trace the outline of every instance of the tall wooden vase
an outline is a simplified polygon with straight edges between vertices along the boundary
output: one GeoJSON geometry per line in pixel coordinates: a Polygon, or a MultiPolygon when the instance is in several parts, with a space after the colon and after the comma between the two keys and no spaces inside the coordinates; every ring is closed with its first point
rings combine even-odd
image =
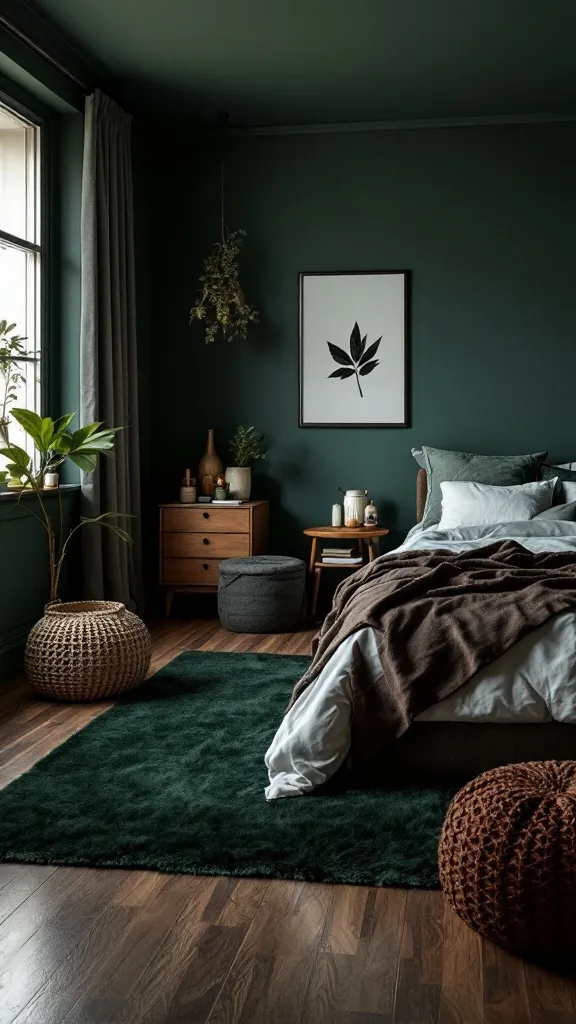
{"type": "Polygon", "coordinates": [[[215,450],[214,443],[214,430],[209,428],[207,436],[207,444],[206,451],[199,464],[198,479],[201,493],[206,496],[213,496],[217,477],[224,475],[224,466],[222,461],[215,450]]]}

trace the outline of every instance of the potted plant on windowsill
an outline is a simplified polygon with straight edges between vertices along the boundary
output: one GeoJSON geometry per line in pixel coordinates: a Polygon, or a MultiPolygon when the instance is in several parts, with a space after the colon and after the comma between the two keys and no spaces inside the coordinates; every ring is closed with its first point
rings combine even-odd
{"type": "Polygon", "coordinates": [[[251,466],[257,460],[262,460],[267,457],[268,451],[263,451],[261,447],[263,436],[256,433],[254,426],[239,426],[230,443],[230,450],[234,464],[225,470],[225,479],[230,489],[230,498],[240,500],[249,500],[251,491],[251,466]]]}
{"type": "Polygon", "coordinates": [[[42,695],[61,700],[87,700],[107,697],[137,685],[146,673],[150,658],[150,636],[143,622],[118,602],[98,601],[63,603],[59,601],[59,589],[63,565],[72,539],[82,527],[97,525],[110,530],[127,543],[132,543],[129,533],[110,520],[128,518],[123,512],[108,512],[93,518],[81,517],[79,523],[66,532],[64,528],[61,496],[59,488],[56,525],[48,507],[44,487],[45,476],[59,471],[68,459],[85,472],[91,473],[97,468],[99,455],[112,457],[118,427],[103,428],[99,421],[70,432],[69,428],[75,413],[66,414],[55,421],[25,409],[12,408],[11,415],[33,442],[36,455],[35,460],[22,448],[8,441],[0,450],[0,454],[9,460],[7,470],[22,480],[26,489],[33,491],[38,503],[36,512],[28,501],[22,508],[38,520],[46,533],[50,579],[50,599],[43,618],[31,629],[26,646],[26,671],[30,682],[42,695]]]}

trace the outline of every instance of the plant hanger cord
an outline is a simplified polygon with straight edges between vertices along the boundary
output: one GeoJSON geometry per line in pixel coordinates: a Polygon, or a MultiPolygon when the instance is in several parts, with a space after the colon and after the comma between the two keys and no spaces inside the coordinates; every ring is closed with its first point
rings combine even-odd
{"type": "Polygon", "coordinates": [[[222,243],[224,243],[226,238],[225,211],[224,195],[225,177],[225,159],[224,155],[225,143],[225,134],[230,114],[226,111],[220,111],[219,116],[219,123],[221,134],[221,233],[222,243]]]}

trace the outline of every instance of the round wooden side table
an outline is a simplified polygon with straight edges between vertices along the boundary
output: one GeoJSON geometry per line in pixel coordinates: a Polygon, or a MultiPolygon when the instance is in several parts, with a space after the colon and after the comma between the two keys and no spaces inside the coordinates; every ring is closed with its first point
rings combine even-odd
{"type": "Polygon", "coordinates": [[[389,530],[385,528],[362,526],[353,528],[345,527],[320,526],[303,529],[304,535],[311,537],[312,541],[309,565],[309,576],[313,581],[311,611],[313,617],[316,612],[322,569],[334,569],[356,571],[361,567],[357,564],[349,567],[341,564],[325,563],[317,559],[318,539],[343,540],[357,540],[360,554],[365,560],[365,545],[367,550],[368,561],[373,561],[376,556],[374,545],[374,541],[388,534],[389,530]]]}

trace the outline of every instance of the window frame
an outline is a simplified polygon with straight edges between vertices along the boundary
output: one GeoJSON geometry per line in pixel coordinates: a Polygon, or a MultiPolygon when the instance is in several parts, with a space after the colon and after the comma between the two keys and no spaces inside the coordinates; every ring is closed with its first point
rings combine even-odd
{"type": "Polygon", "coordinates": [[[52,322],[51,289],[54,239],[48,225],[55,223],[52,185],[51,181],[50,130],[50,118],[48,112],[39,109],[35,104],[31,106],[18,87],[7,82],[2,76],[0,80],[0,104],[10,111],[28,121],[39,129],[38,162],[40,186],[35,198],[40,206],[38,222],[37,241],[33,243],[4,231],[0,228],[0,239],[22,252],[37,252],[40,256],[40,287],[38,291],[39,309],[37,319],[38,325],[40,358],[23,357],[21,362],[35,362],[39,364],[39,385],[40,416],[47,415],[53,398],[52,389],[52,363],[51,326],[52,322]]]}

